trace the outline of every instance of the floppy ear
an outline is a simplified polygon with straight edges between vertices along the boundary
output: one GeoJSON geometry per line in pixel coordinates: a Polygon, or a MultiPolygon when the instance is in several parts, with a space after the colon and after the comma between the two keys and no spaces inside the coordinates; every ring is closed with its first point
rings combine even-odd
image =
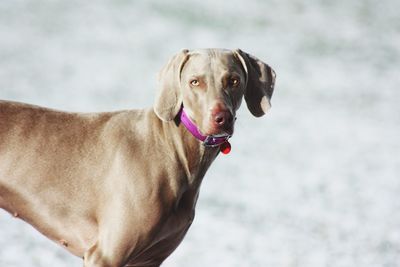
{"type": "Polygon", "coordinates": [[[178,113],[180,109],[182,101],[180,90],[180,77],[182,69],[188,57],[188,50],[182,50],[181,52],[172,57],[166,65],[161,70],[158,75],[158,93],[157,93],[154,105],[154,110],[156,114],[161,120],[165,121],[169,121],[173,120],[178,113]]]}
{"type": "Polygon", "coordinates": [[[271,107],[270,100],[273,93],[276,75],[273,69],[269,66],[255,57],[252,56],[238,49],[235,52],[242,64],[244,68],[247,73],[247,82],[245,91],[244,96],[248,108],[253,115],[257,117],[263,116],[271,107]]]}

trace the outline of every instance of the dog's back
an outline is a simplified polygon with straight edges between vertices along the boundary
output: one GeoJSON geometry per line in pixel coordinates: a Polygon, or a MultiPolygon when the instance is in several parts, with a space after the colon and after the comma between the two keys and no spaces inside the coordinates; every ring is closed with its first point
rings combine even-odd
{"type": "Polygon", "coordinates": [[[67,240],[73,241],[77,248],[69,248],[74,252],[87,243],[93,243],[91,239],[95,231],[95,227],[91,228],[95,207],[88,200],[96,191],[96,178],[103,175],[107,167],[106,155],[110,153],[101,143],[106,141],[103,136],[114,113],[85,114],[69,113],[16,102],[0,101],[0,207],[35,226],[40,231],[58,242],[63,242],[57,237],[62,236],[67,240]],[[70,227],[77,224],[89,226],[79,233],[70,227]],[[78,235],[84,236],[81,240],[75,241],[78,235]],[[95,164],[96,168],[84,168],[95,164]],[[79,162],[87,162],[88,164],[76,164],[79,162]]]}

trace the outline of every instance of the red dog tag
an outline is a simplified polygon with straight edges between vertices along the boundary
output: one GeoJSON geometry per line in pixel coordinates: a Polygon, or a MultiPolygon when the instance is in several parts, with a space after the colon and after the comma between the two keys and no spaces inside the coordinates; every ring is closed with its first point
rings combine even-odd
{"type": "Polygon", "coordinates": [[[223,143],[220,146],[220,151],[224,154],[229,154],[231,150],[231,144],[227,141],[223,143]]]}

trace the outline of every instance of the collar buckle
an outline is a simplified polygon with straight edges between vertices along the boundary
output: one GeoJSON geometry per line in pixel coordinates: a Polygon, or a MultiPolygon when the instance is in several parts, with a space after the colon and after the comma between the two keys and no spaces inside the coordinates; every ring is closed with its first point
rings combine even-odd
{"type": "Polygon", "coordinates": [[[231,136],[232,135],[221,134],[219,135],[212,135],[206,136],[205,140],[203,141],[203,145],[206,147],[215,147],[219,146],[224,143],[228,141],[231,136]]]}

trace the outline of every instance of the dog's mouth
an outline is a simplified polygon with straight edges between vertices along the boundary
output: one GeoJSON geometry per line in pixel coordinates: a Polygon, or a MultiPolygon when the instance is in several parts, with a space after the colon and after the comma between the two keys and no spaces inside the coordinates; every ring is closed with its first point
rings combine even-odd
{"type": "Polygon", "coordinates": [[[183,106],[179,114],[181,122],[192,135],[199,140],[202,141],[204,146],[208,147],[212,147],[221,146],[222,150],[220,151],[225,154],[229,153],[230,149],[230,145],[228,141],[231,136],[232,136],[233,132],[233,123],[228,126],[227,124],[219,125],[214,124],[210,129],[206,131],[202,131],[201,128],[196,125],[189,117],[186,113],[183,106]]]}
{"type": "Polygon", "coordinates": [[[233,128],[230,129],[221,130],[217,130],[207,131],[206,130],[205,135],[212,136],[232,136],[234,132],[233,128]]]}
{"type": "MultiPolygon", "coordinates": [[[[218,127],[210,127],[202,133],[205,135],[210,136],[232,136],[234,132],[234,123],[232,123],[232,124],[228,126],[218,127]]],[[[235,119],[236,121],[236,118],[235,119]]]]}

